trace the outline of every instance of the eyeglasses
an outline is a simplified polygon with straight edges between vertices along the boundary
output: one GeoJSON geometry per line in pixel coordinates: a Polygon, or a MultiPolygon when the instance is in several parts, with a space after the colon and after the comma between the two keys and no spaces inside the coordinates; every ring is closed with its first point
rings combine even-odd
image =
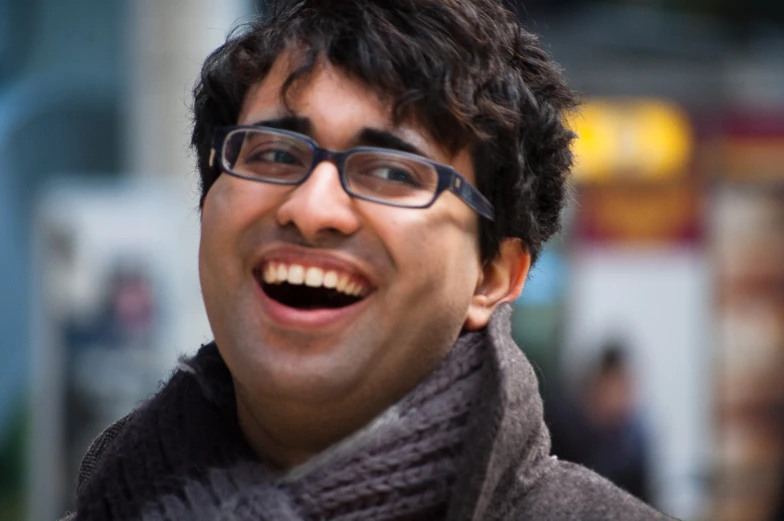
{"type": "Polygon", "coordinates": [[[324,161],[332,161],[337,167],[343,189],[353,197],[387,205],[406,208],[428,208],[446,190],[450,190],[479,214],[490,220],[494,219],[494,207],[481,193],[453,168],[410,153],[375,147],[357,147],[342,151],[333,151],[322,148],[309,137],[295,132],[259,126],[230,126],[218,128],[210,158],[211,167],[217,156],[221,168],[228,174],[248,180],[283,185],[298,185],[305,182],[317,165],[324,161]]]}

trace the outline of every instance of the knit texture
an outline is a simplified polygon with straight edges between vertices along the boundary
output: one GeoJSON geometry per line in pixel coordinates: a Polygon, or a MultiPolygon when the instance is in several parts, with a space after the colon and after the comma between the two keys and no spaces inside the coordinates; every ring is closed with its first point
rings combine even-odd
{"type": "Polygon", "coordinates": [[[459,465],[471,408],[478,389],[483,358],[481,338],[477,335],[464,335],[432,374],[406,396],[364,428],[299,467],[284,474],[277,473],[254,455],[238,428],[231,377],[214,344],[204,346],[195,357],[184,362],[160,394],[124,420],[119,434],[112,432],[109,441],[98,440],[104,459],[89,458],[89,477],[78,490],[77,520],[133,519],[156,520],[202,519],[251,520],[403,520],[444,518],[459,465]]]}

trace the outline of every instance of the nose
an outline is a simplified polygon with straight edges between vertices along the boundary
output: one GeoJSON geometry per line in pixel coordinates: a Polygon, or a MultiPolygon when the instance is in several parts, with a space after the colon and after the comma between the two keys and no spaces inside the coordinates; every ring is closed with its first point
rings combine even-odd
{"type": "Polygon", "coordinates": [[[305,182],[294,188],[278,209],[277,216],[278,223],[282,226],[294,224],[304,238],[312,242],[317,242],[322,236],[337,233],[348,237],[360,228],[359,218],[355,211],[353,198],[342,188],[337,167],[331,162],[325,161],[318,164],[305,182]]]}

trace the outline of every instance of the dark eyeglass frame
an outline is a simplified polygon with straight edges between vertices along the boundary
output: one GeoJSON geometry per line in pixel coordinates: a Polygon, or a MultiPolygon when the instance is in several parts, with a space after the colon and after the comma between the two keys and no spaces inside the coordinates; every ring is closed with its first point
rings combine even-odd
{"type": "Polygon", "coordinates": [[[444,191],[449,190],[480,215],[493,222],[495,213],[493,206],[475,187],[453,168],[418,155],[386,148],[361,146],[348,149],[344,151],[334,151],[320,147],[313,139],[306,135],[287,130],[255,125],[246,125],[242,126],[225,126],[216,128],[209,163],[213,168],[217,156],[222,171],[236,177],[258,182],[295,186],[302,184],[310,177],[316,166],[325,161],[332,161],[338,169],[341,185],[345,192],[356,198],[390,206],[403,208],[422,209],[430,207],[444,191]],[[352,190],[348,182],[345,166],[348,157],[357,152],[378,152],[416,160],[428,164],[434,168],[438,177],[438,182],[432,198],[429,202],[419,205],[411,205],[394,202],[357,193],[352,190]],[[224,160],[223,150],[228,137],[233,131],[260,130],[296,138],[307,144],[312,152],[312,162],[306,173],[301,179],[293,181],[256,178],[233,171],[224,160]]]}

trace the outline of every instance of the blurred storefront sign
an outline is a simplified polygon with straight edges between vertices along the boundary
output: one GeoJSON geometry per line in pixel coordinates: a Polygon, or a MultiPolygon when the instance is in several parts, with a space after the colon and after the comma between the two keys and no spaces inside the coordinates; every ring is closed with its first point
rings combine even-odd
{"type": "Polygon", "coordinates": [[[747,111],[740,113],[732,113],[726,116],[722,135],[710,150],[711,157],[707,158],[721,173],[723,179],[729,181],[763,183],[784,183],[784,109],[763,112],[747,111]]]}
{"type": "Polygon", "coordinates": [[[652,181],[669,181],[681,178],[689,169],[694,146],[690,121],[684,111],[674,103],[659,99],[632,98],[628,99],[598,99],[586,101],[570,121],[570,125],[578,136],[573,149],[576,157],[574,172],[575,179],[579,184],[602,183],[623,180],[652,181]]]}
{"type": "Polygon", "coordinates": [[[695,141],[689,116],[677,105],[664,99],[634,98],[596,99],[587,101],[569,123],[578,135],[574,146],[576,160],[574,176],[580,195],[575,224],[578,239],[592,243],[671,244],[693,243],[701,239],[701,187],[692,177],[695,141]]]}
{"type": "Polygon", "coordinates": [[[784,480],[784,424],[781,413],[784,409],[784,386],[780,377],[784,362],[784,201],[784,107],[769,107],[764,110],[750,109],[730,111],[722,116],[721,132],[707,149],[705,161],[716,182],[711,198],[710,220],[715,278],[715,308],[717,332],[716,401],[713,519],[720,521],[758,521],[782,518],[771,514],[783,508],[782,484],[784,480]]]}
{"type": "Polygon", "coordinates": [[[658,244],[692,244],[702,239],[702,196],[698,183],[690,181],[649,184],[633,183],[581,187],[576,225],[579,240],[595,243],[658,244]]]}

